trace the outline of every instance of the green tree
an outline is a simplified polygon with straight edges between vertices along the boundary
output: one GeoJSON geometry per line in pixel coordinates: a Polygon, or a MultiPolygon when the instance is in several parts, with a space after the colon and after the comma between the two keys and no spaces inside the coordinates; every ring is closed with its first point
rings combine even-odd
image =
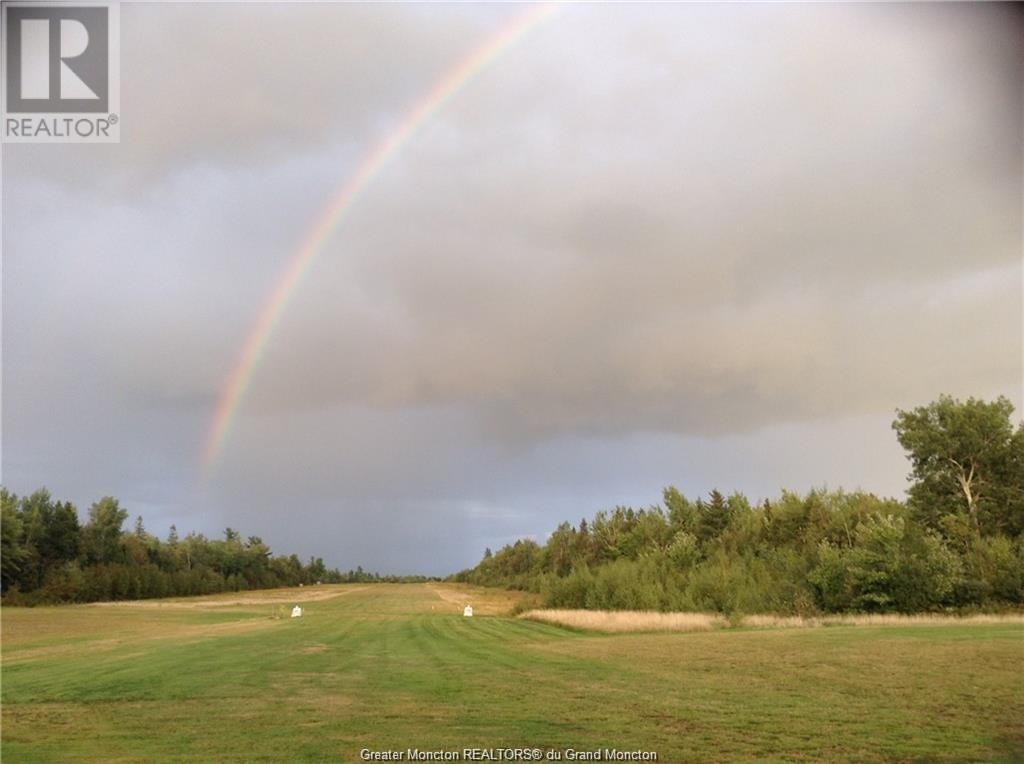
{"type": "Polygon", "coordinates": [[[69,501],[55,504],[52,520],[49,531],[49,544],[55,560],[71,561],[77,558],[80,552],[81,530],[77,510],[69,501]]]}
{"type": "Polygon", "coordinates": [[[936,401],[909,411],[898,411],[893,425],[900,443],[907,451],[912,467],[909,500],[915,518],[926,526],[941,530],[942,515],[965,515],[975,531],[983,533],[1006,532],[1014,535],[1024,531],[1024,425],[1019,425],[1015,432],[1011,422],[1012,404],[1003,396],[990,403],[970,397],[965,403],[945,395],[936,401]]]}
{"type": "Polygon", "coordinates": [[[729,524],[732,517],[734,507],[726,499],[722,493],[715,489],[710,493],[708,503],[698,500],[697,505],[698,516],[697,533],[698,538],[705,543],[719,537],[729,524]]]}
{"type": "Polygon", "coordinates": [[[673,531],[677,533],[682,532],[693,534],[697,528],[698,517],[696,509],[676,487],[668,486],[663,491],[663,500],[673,531]]]}
{"type": "Polygon", "coordinates": [[[55,502],[48,491],[43,488],[20,500],[20,513],[24,527],[25,558],[20,577],[23,590],[31,589],[40,585],[45,577],[47,570],[62,562],[76,559],[79,547],[79,526],[76,509],[69,502],[55,502]]]}
{"type": "Polygon", "coordinates": [[[576,532],[568,522],[562,522],[549,537],[545,546],[545,567],[552,572],[559,576],[567,575],[573,566],[575,547],[575,540],[576,532]]]}
{"type": "Polygon", "coordinates": [[[681,529],[675,535],[666,552],[667,557],[677,568],[688,569],[694,566],[700,560],[700,548],[696,537],[691,533],[681,529]]]}
{"type": "Polygon", "coordinates": [[[122,527],[128,516],[128,512],[120,507],[119,502],[114,497],[104,497],[91,505],[89,511],[89,520],[82,530],[83,547],[88,561],[96,563],[110,563],[119,561],[121,554],[121,542],[122,527]]]}
{"type": "Polygon", "coordinates": [[[26,557],[26,550],[24,542],[24,526],[22,520],[17,511],[18,501],[17,497],[5,488],[0,488],[0,573],[2,573],[2,588],[4,592],[16,582],[26,557]]]}

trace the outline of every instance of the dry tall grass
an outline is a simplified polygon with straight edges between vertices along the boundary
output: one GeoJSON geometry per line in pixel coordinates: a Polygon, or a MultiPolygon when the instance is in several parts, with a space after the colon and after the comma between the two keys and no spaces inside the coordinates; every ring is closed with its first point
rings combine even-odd
{"type": "Polygon", "coordinates": [[[845,614],[813,617],[762,615],[743,616],[738,625],[749,628],[803,628],[827,626],[916,626],[987,624],[1024,624],[1024,614],[982,614],[966,616],[935,614],[845,614]]]}
{"type": "Polygon", "coordinates": [[[888,625],[906,626],[911,625],[951,625],[974,624],[1024,624],[1024,614],[980,614],[967,616],[928,614],[903,615],[899,614],[864,614],[860,615],[837,615],[820,618],[824,625],[855,625],[859,626],[888,625]]]}
{"type": "Polygon", "coordinates": [[[889,614],[834,615],[815,617],[765,615],[749,615],[730,621],[720,614],[678,612],[670,613],[639,611],[602,611],[545,609],[528,611],[519,617],[579,629],[613,633],[667,631],[680,632],[705,631],[717,628],[809,628],[829,626],[916,626],[983,624],[1024,624],[1024,614],[984,615],[961,616],[934,614],[905,615],[889,614]]]}
{"type": "Polygon", "coordinates": [[[608,611],[543,609],[528,611],[520,617],[580,629],[613,633],[632,632],[667,631],[684,632],[709,630],[727,625],[727,621],[723,616],[716,614],[683,612],[667,613],[648,611],[608,611]]]}

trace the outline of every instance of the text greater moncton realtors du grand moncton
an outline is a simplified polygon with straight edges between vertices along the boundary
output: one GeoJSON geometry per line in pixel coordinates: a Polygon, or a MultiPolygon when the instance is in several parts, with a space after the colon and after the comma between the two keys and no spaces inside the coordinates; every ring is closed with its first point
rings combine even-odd
{"type": "Polygon", "coordinates": [[[360,758],[364,761],[564,761],[592,761],[597,762],[620,761],[658,761],[658,755],[656,751],[640,750],[622,750],[611,748],[580,750],[571,748],[543,750],[535,747],[529,748],[466,748],[459,750],[423,750],[416,748],[381,750],[361,749],[360,758]]]}

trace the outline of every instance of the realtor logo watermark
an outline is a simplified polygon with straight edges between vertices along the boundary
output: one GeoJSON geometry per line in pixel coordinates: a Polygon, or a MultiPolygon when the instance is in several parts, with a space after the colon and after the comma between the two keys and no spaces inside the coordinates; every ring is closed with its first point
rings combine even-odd
{"type": "Polygon", "coordinates": [[[2,37],[4,45],[2,85],[3,115],[2,138],[4,142],[118,142],[120,138],[120,107],[119,7],[117,3],[87,2],[2,2],[2,37]]]}

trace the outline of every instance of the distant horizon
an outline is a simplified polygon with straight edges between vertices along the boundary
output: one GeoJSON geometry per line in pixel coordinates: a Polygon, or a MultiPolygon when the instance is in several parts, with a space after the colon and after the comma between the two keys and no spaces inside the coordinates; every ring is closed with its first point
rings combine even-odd
{"type": "MultiPolygon", "coordinates": [[[[906,490],[897,495],[869,490],[859,486],[852,487],[824,482],[802,488],[782,486],[773,494],[751,495],[742,490],[723,485],[715,485],[701,492],[690,492],[671,482],[658,489],[652,501],[621,501],[609,502],[586,511],[576,517],[563,517],[540,531],[512,536],[499,543],[484,546],[474,555],[470,554],[466,564],[447,571],[442,570],[430,571],[408,569],[376,568],[366,563],[332,559],[325,555],[298,555],[304,561],[313,557],[322,557],[328,568],[336,569],[343,573],[361,568],[368,573],[402,576],[418,576],[446,578],[475,565],[488,549],[493,551],[519,540],[532,540],[542,544],[561,522],[567,522],[576,528],[581,520],[590,521],[596,513],[623,506],[639,510],[657,506],[663,507],[662,494],[666,488],[675,487],[689,500],[706,499],[711,491],[716,490],[727,496],[737,493],[744,495],[752,504],[760,505],[766,500],[775,500],[786,491],[804,496],[813,491],[830,491],[850,494],[861,492],[874,495],[881,499],[891,499],[902,502],[906,500],[906,490]]],[[[133,511],[129,503],[114,495],[129,513],[125,528],[129,532],[137,517],[141,517],[147,532],[163,540],[168,537],[172,524],[180,538],[192,533],[201,534],[211,539],[220,539],[229,526],[209,529],[184,527],[172,522],[162,529],[154,530],[144,514],[133,511]]],[[[299,554],[291,549],[282,547],[269,537],[255,529],[236,527],[243,537],[256,536],[262,538],[275,555],[299,554]]],[[[89,506],[103,496],[98,496],[84,502],[72,501],[81,521],[85,523],[89,506]]],[[[15,492],[22,496],[40,489],[51,490],[45,485],[26,491],[15,492]]],[[[1017,422],[1024,421],[1023,413],[1015,408],[1014,417],[1017,422]]],[[[67,497],[57,495],[50,491],[52,497],[59,501],[70,501],[67,497]]]]}

